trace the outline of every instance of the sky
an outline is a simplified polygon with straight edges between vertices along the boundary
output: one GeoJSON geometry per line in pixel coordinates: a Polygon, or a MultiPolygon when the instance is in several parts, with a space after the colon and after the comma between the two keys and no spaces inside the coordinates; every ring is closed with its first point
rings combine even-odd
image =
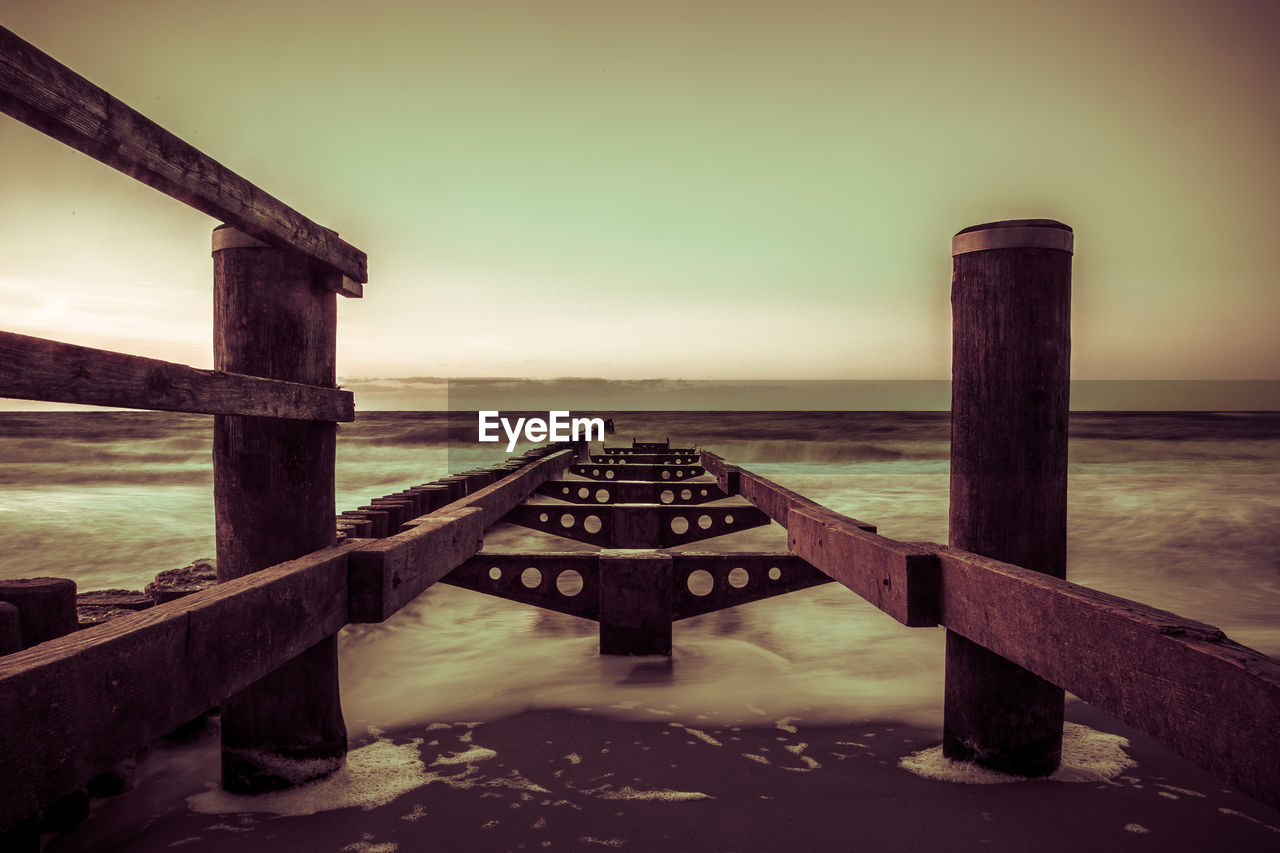
{"type": "MultiPolygon", "coordinates": [[[[0,23],[368,254],[370,277],[363,300],[340,299],[338,376],[351,383],[411,377],[558,377],[738,379],[944,379],[950,374],[950,237],[963,227],[1005,218],[1056,218],[1075,228],[1072,377],[1079,379],[1280,379],[1280,289],[1274,264],[1280,189],[1280,4],[1270,0],[1011,2],[525,2],[389,3],[3,0],[0,23]]],[[[216,221],[0,115],[0,329],[211,367],[211,231],[216,221]]]]}

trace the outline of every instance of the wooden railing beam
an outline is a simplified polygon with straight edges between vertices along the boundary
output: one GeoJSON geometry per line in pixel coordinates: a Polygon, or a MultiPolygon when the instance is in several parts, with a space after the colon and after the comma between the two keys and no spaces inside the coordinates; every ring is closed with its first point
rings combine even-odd
{"type": "Polygon", "coordinates": [[[350,552],[366,544],[366,540],[349,541],[141,612],[134,613],[0,658],[0,818],[0,830],[84,784],[88,779],[299,655],[347,623],[347,559],[350,552]]]}
{"type": "Polygon", "coordinates": [[[1112,715],[1274,808],[1280,805],[1280,662],[1230,640],[1218,628],[1027,569],[941,546],[932,546],[941,564],[941,620],[942,625],[1112,715]]]}
{"type": "Polygon", "coordinates": [[[351,564],[350,593],[351,622],[381,622],[402,608],[423,591],[481,549],[484,531],[531,494],[544,482],[559,476],[577,456],[572,450],[555,452],[528,465],[494,483],[406,524],[403,532],[374,542],[357,552],[351,564]]]}
{"type": "Polygon", "coordinates": [[[125,408],[205,414],[240,415],[291,419],[345,422],[354,421],[354,398],[350,391],[192,367],[144,357],[91,348],[7,332],[0,332],[0,397],[125,408]]]}
{"type": "Polygon", "coordinates": [[[339,238],[337,232],[315,223],[8,30],[0,26],[0,111],[127,175],[275,247],[297,251],[341,273],[332,279],[336,292],[358,298],[367,279],[367,255],[339,238]]]}

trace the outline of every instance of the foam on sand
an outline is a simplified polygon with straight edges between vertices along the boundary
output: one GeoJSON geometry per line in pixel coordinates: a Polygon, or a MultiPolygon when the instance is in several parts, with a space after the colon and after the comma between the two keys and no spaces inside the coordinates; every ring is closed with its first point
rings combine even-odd
{"type": "Polygon", "coordinates": [[[597,788],[584,790],[583,793],[605,800],[655,801],[674,802],[684,802],[708,799],[714,799],[710,795],[700,792],[692,792],[661,789],[645,791],[638,790],[630,786],[625,786],[615,789],[608,783],[597,788]]]}
{"type": "MultiPolygon", "coordinates": [[[[1117,735],[1100,732],[1079,724],[1068,722],[1064,724],[1061,765],[1058,770],[1043,780],[1078,783],[1108,781],[1135,764],[1123,750],[1130,745],[1127,739],[1117,735]]],[[[904,756],[898,766],[923,777],[940,781],[968,784],[995,784],[1028,781],[1027,777],[1005,774],[967,762],[958,762],[945,757],[941,745],[904,756]]]]}
{"type": "Polygon", "coordinates": [[[436,776],[427,772],[418,750],[421,740],[417,738],[405,744],[396,744],[387,739],[380,739],[348,753],[345,765],[328,777],[295,789],[256,795],[238,795],[215,788],[187,798],[188,807],[196,813],[223,814],[257,812],[296,816],[356,806],[369,810],[388,804],[400,796],[433,780],[436,776]]]}

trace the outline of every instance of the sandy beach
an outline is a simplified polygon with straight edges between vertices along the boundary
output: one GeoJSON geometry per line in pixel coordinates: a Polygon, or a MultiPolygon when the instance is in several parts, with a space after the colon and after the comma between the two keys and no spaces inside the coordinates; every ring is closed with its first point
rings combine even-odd
{"type": "Polygon", "coordinates": [[[901,851],[1046,850],[1272,851],[1280,842],[1280,816],[1080,702],[1068,706],[1069,731],[1087,735],[1064,751],[1064,764],[1085,782],[1048,780],[969,784],[927,778],[899,767],[901,761],[939,743],[938,732],[886,722],[830,728],[787,717],[768,726],[699,727],[696,720],[681,721],[679,708],[655,709],[653,723],[616,721],[582,710],[528,712],[489,723],[439,722],[362,739],[354,746],[347,769],[333,779],[287,793],[245,800],[215,791],[217,738],[210,736],[190,746],[155,746],[141,764],[137,789],[114,799],[95,801],[94,814],[72,834],[52,839],[46,851],[337,851],[363,853],[609,849],[703,851],[853,850],[901,851]]]}

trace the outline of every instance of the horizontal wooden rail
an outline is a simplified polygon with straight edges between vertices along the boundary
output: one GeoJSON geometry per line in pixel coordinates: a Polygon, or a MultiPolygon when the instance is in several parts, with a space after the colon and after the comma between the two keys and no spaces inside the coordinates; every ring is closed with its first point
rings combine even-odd
{"type": "Polygon", "coordinates": [[[404,532],[371,543],[353,555],[351,567],[350,612],[352,622],[381,622],[399,610],[424,590],[480,550],[484,531],[548,480],[558,477],[577,456],[573,451],[561,451],[545,457],[476,492],[409,523],[404,532]]]}
{"type": "Polygon", "coordinates": [[[725,491],[741,495],[787,529],[790,550],[904,624],[915,628],[938,625],[939,570],[937,558],[928,550],[877,535],[875,526],[837,513],[806,497],[751,472],[726,463],[719,455],[703,450],[701,456],[703,465],[725,491]]]}
{"type": "Polygon", "coordinates": [[[938,625],[939,565],[935,554],[922,548],[883,537],[866,530],[856,521],[820,507],[797,506],[789,509],[786,524],[790,550],[903,624],[912,627],[929,627],[938,625]]]}
{"type": "Polygon", "coordinates": [[[0,26],[0,110],[75,149],[272,246],[299,251],[341,273],[339,293],[358,298],[367,279],[367,255],[339,238],[337,233],[314,222],[171,133],[11,32],[0,26]]]}
{"type": "Polygon", "coordinates": [[[942,546],[931,546],[941,563],[941,624],[1122,720],[1273,808],[1280,806],[1280,662],[1228,639],[1218,628],[1030,570],[942,546]]]}
{"type": "Polygon", "coordinates": [[[355,620],[352,609],[368,599],[370,572],[355,569],[353,557],[366,549],[376,554],[370,564],[389,571],[386,594],[395,609],[477,551],[485,519],[534,491],[543,480],[557,476],[576,454],[559,452],[526,465],[508,477],[427,517],[400,537],[387,540],[346,539],[338,545],[216,586],[171,602],[0,657],[0,815],[0,833],[46,805],[83,786],[93,776],[236,693],[355,620]]]}
{"type": "Polygon", "coordinates": [[[874,534],[864,525],[703,451],[704,466],[723,483],[736,473],[740,494],[765,511],[785,518],[790,550],[906,625],[926,626],[940,624],[1087,701],[1274,808],[1280,804],[1280,662],[1228,639],[1220,629],[1133,601],[1099,592],[1052,576],[932,543],[903,543],[874,534]]]}
{"type": "Polygon", "coordinates": [[[354,402],[352,392],[212,370],[204,370],[154,359],[91,348],[0,331],[0,396],[43,401],[205,414],[243,415],[308,420],[349,422],[354,420],[354,402]]]}
{"type": "Polygon", "coordinates": [[[499,480],[472,493],[450,505],[450,509],[469,507],[476,507],[482,510],[482,523],[486,528],[495,523],[536,491],[544,483],[557,477],[576,460],[576,453],[571,450],[562,450],[547,455],[499,480]]]}
{"type": "MultiPolygon", "coordinates": [[[[809,509],[826,513],[833,512],[815,501],[737,466],[726,463],[724,459],[712,452],[703,450],[701,454],[701,463],[708,473],[714,476],[721,488],[730,495],[739,494],[769,515],[772,519],[785,527],[790,509],[809,509]]],[[[873,533],[877,530],[875,525],[849,518],[845,516],[839,516],[865,531],[873,533]]]]}
{"type": "Polygon", "coordinates": [[[0,658],[0,818],[0,831],[84,784],[92,776],[215,705],[347,624],[348,554],[366,543],[353,540],[217,586],[201,592],[0,658]]]}

